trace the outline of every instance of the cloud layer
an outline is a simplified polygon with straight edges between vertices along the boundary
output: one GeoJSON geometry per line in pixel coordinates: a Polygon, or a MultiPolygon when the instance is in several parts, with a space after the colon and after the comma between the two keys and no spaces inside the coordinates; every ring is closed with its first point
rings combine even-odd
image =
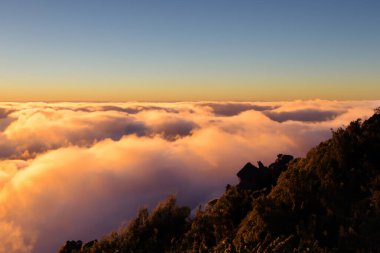
{"type": "Polygon", "coordinates": [[[0,252],[54,252],[65,240],[72,239],[92,240],[117,227],[134,215],[139,207],[146,206],[150,207],[171,193],[176,193],[180,202],[195,207],[220,194],[226,184],[236,182],[235,174],[246,162],[261,160],[265,163],[271,162],[278,153],[288,153],[302,157],[309,148],[330,137],[331,130],[346,125],[353,119],[369,117],[375,108],[380,106],[380,101],[344,102],[313,100],[309,101],[242,103],[225,102],[191,103],[6,103],[0,104],[0,237],[0,252]]]}

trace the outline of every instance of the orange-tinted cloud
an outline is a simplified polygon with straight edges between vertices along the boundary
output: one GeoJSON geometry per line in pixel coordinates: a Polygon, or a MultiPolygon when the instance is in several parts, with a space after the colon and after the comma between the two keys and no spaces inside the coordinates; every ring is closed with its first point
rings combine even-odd
{"type": "Polygon", "coordinates": [[[0,133],[0,221],[0,237],[2,241],[1,253],[6,246],[8,252],[54,252],[59,245],[70,239],[92,240],[117,227],[134,215],[139,206],[151,206],[171,193],[177,193],[180,202],[194,208],[219,194],[227,183],[236,183],[235,173],[245,162],[261,160],[265,163],[272,162],[278,153],[288,153],[301,157],[310,148],[331,135],[330,129],[340,127],[359,117],[366,117],[372,114],[372,109],[380,105],[380,101],[343,102],[314,100],[273,103],[243,103],[245,109],[237,113],[237,103],[224,103],[223,110],[231,113],[218,113],[201,103],[177,103],[161,104],[125,103],[99,104],[95,103],[23,104],[12,103],[0,104],[0,108],[11,112],[3,114],[3,119],[13,119],[0,133]],[[306,111],[317,112],[318,120],[304,120],[306,111]],[[272,120],[269,114],[294,117],[287,120],[272,120]],[[333,117],[318,117],[326,112],[339,112],[333,117]],[[254,108],[266,108],[261,111],[254,108]]]}

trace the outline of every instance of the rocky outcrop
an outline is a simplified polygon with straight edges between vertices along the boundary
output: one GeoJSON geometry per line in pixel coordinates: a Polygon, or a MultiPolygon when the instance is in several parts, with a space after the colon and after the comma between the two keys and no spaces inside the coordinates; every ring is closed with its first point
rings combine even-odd
{"type": "Polygon", "coordinates": [[[66,244],[61,248],[59,252],[62,253],[71,253],[76,251],[80,251],[82,247],[82,241],[78,240],[79,241],[75,241],[71,240],[72,241],[66,241],[66,244]]]}
{"type": "Polygon", "coordinates": [[[260,161],[258,161],[258,167],[249,162],[237,173],[240,181],[237,187],[241,189],[259,190],[265,188],[273,186],[276,182],[278,177],[281,173],[283,171],[287,168],[288,163],[294,159],[292,155],[288,155],[278,154],[276,161],[267,167],[260,161]]]}

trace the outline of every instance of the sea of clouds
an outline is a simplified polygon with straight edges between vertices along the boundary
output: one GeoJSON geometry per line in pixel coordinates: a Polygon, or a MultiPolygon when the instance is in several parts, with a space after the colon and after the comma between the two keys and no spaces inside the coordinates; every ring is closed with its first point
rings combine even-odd
{"type": "Polygon", "coordinates": [[[0,252],[21,253],[27,252],[40,253],[54,252],[67,240],[73,239],[90,240],[97,238],[127,222],[142,207],[151,207],[170,194],[176,194],[179,202],[195,208],[222,193],[227,183],[237,184],[236,172],[248,161],[255,162],[260,160],[267,164],[275,160],[277,154],[282,153],[304,156],[309,149],[331,136],[331,130],[348,125],[350,121],[371,116],[375,107],[380,107],[380,101],[333,101],[311,100],[307,101],[242,103],[232,102],[132,103],[0,103],[0,252]]]}

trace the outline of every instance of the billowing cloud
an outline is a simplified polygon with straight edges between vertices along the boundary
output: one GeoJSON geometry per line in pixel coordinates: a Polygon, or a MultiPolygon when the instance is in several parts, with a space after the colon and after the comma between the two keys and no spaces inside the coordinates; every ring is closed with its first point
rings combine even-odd
{"type": "Polygon", "coordinates": [[[253,110],[260,111],[270,110],[274,109],[278,107],[277,105],[261,105],[249,103],[204,103],[200,105],[202,106],[206,106],[212,109],[212,112],[216,114],[214,115],[221,116],[232,116],[237,115],[242,112],[249,110],[253,110]]]}
{"type": "Polygon", "coordinates": [[[15,118],[9,117],[10,112],[11,114],[12,112],[12,110],[7,108],[0,108],[0,132],[4,130],[14,119],[15,118]]]}
{"type": "Polygon", "coordinates": [[[311,122],[318,122],[323,121],[332,120],[341,114],[345,112],[343,111],[324,110],[312,109],[299,109],[301,110],[289,111],[278,112],[272,111],[268,111],[264,112],[264,114],[274,121],[281,122],[292,120],[292,121],[311,122]]]}
{"type": "Polygon", "coordinates": [[[51,150],[73,145],[82,146],[90,146],[99,141],[109,138],[113,140],[118,140],[126,135],[149,136],[160,135],[171,140],[193,134],[191,133],[198,125],[190,120],[192,119],[185,119],[177,115],[177,110],[170,108],[161,111],[161,107],[141,106],[141,108],[150,108],[141,111],[140,117],[127,113],[128,108],[114,110],[119,106],[107,105],[97,107],[93,106],[84,107],[80,104],[80,110],[76,110],[72,106],[68,107],[59,106],[55,108],[50,104],[46,107],[39,107],[21,108],[8,115],[3,120],[8,123],[5,125],[2,134],[0,131],[0,158],[30,158],[34,157],[38,154],[51,150]],[[148,120],[142,121],[142,115],[146,115],[146,111],[154,114],[163,116],[158,120],[148,120]]]}
{"type": "Polygon", "coordinates": [[[302,157],[309,148],[330,137],[332,130],[345,125],[359,117],[364,118],[372,114],[373,108],[380,106],[380,101],[345,102],[312,100],[308,101],[276,102],[257,103],[262,109],[247,109],[220,117],[207,106],[199,106],[200,103],[111,103],[59,103],[55,104],[35,103],[20,104],[16,103],[1,104],[1,108],[12,111],[2,117],[13,119],[0,133],[0,239],[0,252],[29,252],[38,253],[53,252],[68,239],[93,240],[114,229],[134,215],[139,207],[146,206],[151,207],[171,193],[177,194],[179,201],[194,208],[221,193],[227,183],[236,183],[235,173],[247,162],[260,160],[267,164],[275,159],[277,153],[288,153],[302,157]],[[268,111],[289,119],[289,112],[293,120],[273,120],[268,115],[268,111]],[[340,112],[332,117],[314,116],[320,112],[340,112]],[[295,119],[293,114],[302,115],[295,119]],[[307,112],[311,112],[312,116],[306,116],[307,112]],[[314,120],[301,120],[310,117],[314,120]],[[137,111],[127,109],[134,107],[137,111]]]}

